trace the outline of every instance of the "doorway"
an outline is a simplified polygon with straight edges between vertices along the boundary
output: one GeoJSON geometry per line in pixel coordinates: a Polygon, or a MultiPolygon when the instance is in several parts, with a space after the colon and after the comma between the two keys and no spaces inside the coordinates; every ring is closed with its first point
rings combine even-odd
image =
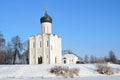
{"type": "Polygon", "coordinates": [[[66,60],[64,60],[64,64],[66,64],[66,60]]]}
{"type": "Polygon", "coordinates": [[[67,60],[66,62],[67,58],[63,58],[63,63],[66,64],[67,60]]]}
{"type": "Polygon", "coordinates": [[[38,57],[38,64],[42,64],[42,57],[38,57]]]}

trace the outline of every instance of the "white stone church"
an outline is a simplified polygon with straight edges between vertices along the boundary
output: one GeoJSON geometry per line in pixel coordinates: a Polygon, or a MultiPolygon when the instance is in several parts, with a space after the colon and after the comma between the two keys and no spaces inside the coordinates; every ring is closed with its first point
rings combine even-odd
{"type": "Polygon", "coordinates": [[[41,31],[42,29],[42,33],[35,36],[31,36],[29,40],[29,45],[30,43],[29,48],[29,63],[32,64],[58,64],[62,63],[62,52],[61,43],[61,39],[58,35],[54,34],[52,34],[52,19],[47,13],[47,11],[46,11],[43,17],[40,18],[40,22],[42,27],[41,31]]]}

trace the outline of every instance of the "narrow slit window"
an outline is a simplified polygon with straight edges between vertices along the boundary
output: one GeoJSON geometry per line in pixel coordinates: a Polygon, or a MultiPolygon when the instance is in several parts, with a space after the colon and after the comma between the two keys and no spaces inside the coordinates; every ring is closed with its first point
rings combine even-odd
{"type": "Polygon", "coordinates": [[[35,48],[35,41],[33,41],[33,48],[35,48]]]}
{"type": "Polygon", "coordinates": [[[49,45],[48,44],[48,40],[47,43],[47,48],[49,45]]]}
{"type": "Polygon", "coordinates": [[[42,44],[40,40],[40,47],[42,47],[42,44]]]}
{"type": "Polygon", "coordinates": [[[44,28],[44,34],[45,32],[45,26],[44,28]]]}

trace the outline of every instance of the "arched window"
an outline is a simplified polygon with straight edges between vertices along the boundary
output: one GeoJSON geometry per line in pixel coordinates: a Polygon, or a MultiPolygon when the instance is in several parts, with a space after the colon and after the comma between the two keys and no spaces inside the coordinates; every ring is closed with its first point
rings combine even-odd
{"type": "Polygon", "coordinates": [[[43,31],[44,31],[45,34],[45,26],[43,31]]]}
{"type": "Polygon", "coordinates": [[[47,42],[47,48],[49,45],[47,40],[47,42]]]}
{"type": "Polygon", "coordinates": [[[40,47],[42,47],[42,42],[40,40],[40,47]]]}
{"type": "Polygon", "coordinates": [[[55,63],[57,63],[57,58],[55,56],[55,63]]]}
{"type": "Polygon", "coordinates": [[[35,48],[35,39],[33,42],[33,48],[35,48]]]}

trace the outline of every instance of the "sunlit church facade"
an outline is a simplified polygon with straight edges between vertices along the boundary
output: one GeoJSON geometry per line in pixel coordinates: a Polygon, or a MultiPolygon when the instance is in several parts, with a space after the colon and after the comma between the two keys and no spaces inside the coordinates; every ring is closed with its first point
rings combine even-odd
{"type": "Polygon", "coordinates": [[[61,43],[61,39],[58,35],[54,34],[52,34],[52,18],[48,15],[47,11],[46,11],[43,17],[40,18],[40,22],[42,27],[41,31],[42,29],[42,33],[35,36],[31,36],[29,39],[29,64],[58,64],[62,63],[62,52],[61,43]]]}

